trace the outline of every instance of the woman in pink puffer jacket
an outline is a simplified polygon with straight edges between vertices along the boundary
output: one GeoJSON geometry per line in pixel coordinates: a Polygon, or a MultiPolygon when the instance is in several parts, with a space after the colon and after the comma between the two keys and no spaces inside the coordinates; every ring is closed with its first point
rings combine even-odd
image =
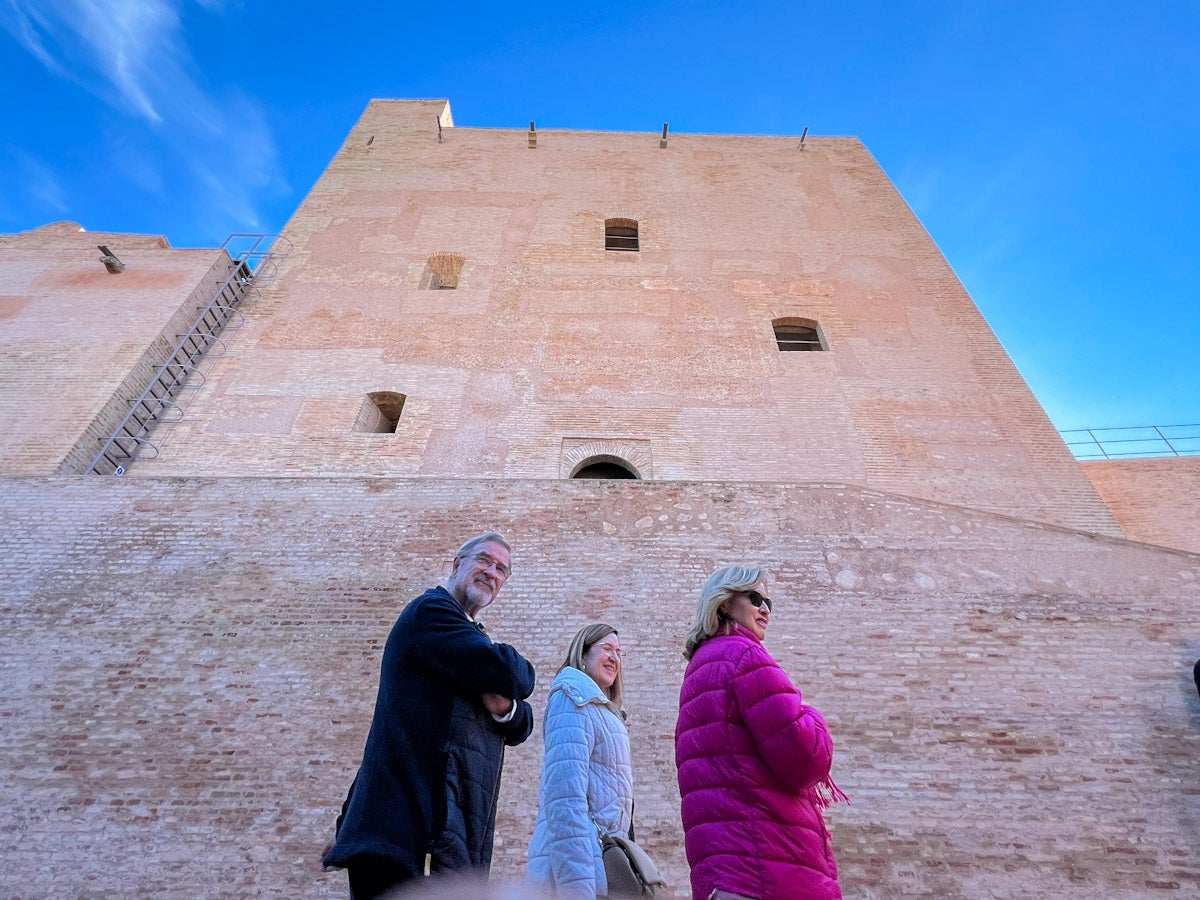
{"type": "Polygon", "coordinates": [[[675,742],[686,850],[694,900],[738,896],[760,900],[841,897],[832,847],[822,812],[832,801],[845,798],[830,777],[833,747],[824,719],[816,709],[803,705],[801,695],[762,644],[770,620],[771,602],[765,595],[765,571],[738,566],[719,570],[707,579],[702,589],[694,625],[688,635],[684,655],[690,660],[682,684],[675,742]]]}

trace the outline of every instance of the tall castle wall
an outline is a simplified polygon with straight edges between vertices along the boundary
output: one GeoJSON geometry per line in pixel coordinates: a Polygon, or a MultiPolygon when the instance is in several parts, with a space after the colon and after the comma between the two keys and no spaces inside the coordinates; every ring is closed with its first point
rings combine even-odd
{"type": "Polygon", "coordinates": [[[1200,456],[1092,461],[1082,463],[1083,469],[1129,539],[1200,553],[1200,456]]]}
{"type": "Polygon", "coordinates": [[[173,435],[173,447],[141,474],[332,475],[564,478],[583,446],[639,464],[645,478],[850,483],[1114,535],[1120,531],[932,241],[861,144],[852,138],[790,138],[672,135],[662,150],[658,135],[540,130],[533,150],[527,132],[452,127],[445,101],[376,101],[369,108],[284,231],[295,250],[173,435]],[[368,393],[403,394],[403,412],[393,435],[356,431],[368,393]],[[771,323],[790,318],[817,322],[826,352],[780,353],[771,323]],[[639,252],[605,251],[605,221],[616,217],[637,221],[639,252]],[[460,258],[455,289],[435,289],[440,263],[460,258]]]}
{"type": "Polygon", "coordinates": [[[232,269],[233,263],[224,250],[173,250],[162,237],[86,232],[74,223],[60,223],[20,234],[0,236],[0,473],[18,475],[84,472],[117,426],[232,269]],[[106,245],[125,265],[125,271],[111,275],[100,261],[99,245],[106,245]]]}
{"type": "MultiPolygon", "coordinates": [[[[536,716],[569,638],[584,621],[609,620],[620,629],[626,657],[640,833],[680,897],[687,891],[671,740],[683,662],[679,651],[700,582],[718,565],[765,564],[778,605],[766,644],[830,722],[837,749],[834,776],[855,802],[828,813],[847,897],[1138,896],[1200,892],[1199,706],[1192,682],[1200,556],[1126,541],[1091,483],[1112,503],[1113,488],[1074,461],[928,236],[857,140],[669,136],[541,131],[532,150],[526,132],[454,128],[445,101],[374,102],[286,229],[295,252],[187,397],[184,420],[155,432],[164,453],[117,478],[52,477],[80,447],[222,261],[221,251],[172,251],[161,238],[122,236],[127,271],[110,277],[93,257],[102,237],[59,226],[0,239],[0,673],[0,794],[10,855],[0,881],[5,895],[345,896],[345,875],[320,873],[316,862],[364,745],[386,633],[405,602],[438,579],[452,549],[472,533],[498,526],[515,541],[515,574],[486,616],[491,634],[526,651],[540,671],[536,716]],[[770,324],[781,317],[817,322],[828,349],[780,354],[770,324]],[[569,481],[574,467],[596,456],[625,459],[645,481],[569,481]],[[368,392],[404,395],[395,434],[364,429],[368,392]],[[604,251],[604,220],[637,220],[639,252],[604,251]],[[463,259],[454,289],[432,289],[445,262],[463,259]]],[[[535,814],[541,733],[507,757],[497,841],[496,878],[519,879],[535,814]]],[[[1160,540],[1126,517],[1129,498],[1112,506],[1135,540],[1160,540]]],[[[1145,483],[1164,498],[1162,473],[1145,483]]]]}
{"type": "Polygon", "coordinates": [[[535,815],[544,693],[575,629],[604,619],[619,627],[624,645],[640,837],[663,866],[675,897],[687,894],[671,743],[685,634],[701,579],[719,565],[745,561],[769,566],[776,609],[766,643],[831,726],[836,748],[834,776],[854,801],[827,813],[847,897],[1178,897],[1200,890],[1199,708],[1189,669],[1200,649],[1192,623],[1200,594],[1200,557],[847,486],[440,479],[6,478],[0,497],[0,674],[0,798],[8,856],[0,881],[6,896],[345,896],[345,875],[320,873],[317,860],[359,758],[371,714],[383,641],[404,602],[438,579],[452,549],[469,533],[500,526],[514,542],[514,575],[484,617],[493,636],[527,651],[539,671],[536,736],[507,755],[498,826],[496,878],[519,880],[535,815]]]}

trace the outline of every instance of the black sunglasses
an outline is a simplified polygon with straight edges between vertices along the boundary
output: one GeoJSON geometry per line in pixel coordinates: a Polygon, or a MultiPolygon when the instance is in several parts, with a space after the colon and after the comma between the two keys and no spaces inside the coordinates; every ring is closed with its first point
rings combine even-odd
{"type": "Polygon", "coordinates": [[[772,601],[767,597],[755,590],[746,591],[746,596],[754,607],[759,608],[765,605],[768,612],[772,612],[772,601]]]}

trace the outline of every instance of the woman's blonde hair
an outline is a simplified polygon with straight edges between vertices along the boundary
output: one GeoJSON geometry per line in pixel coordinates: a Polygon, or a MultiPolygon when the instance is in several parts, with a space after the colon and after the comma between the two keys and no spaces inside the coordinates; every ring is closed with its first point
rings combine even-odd
{"type": "MultiPolygon", "coordinates": [[[[558,670],[559,673],[568,666],[585,672],[584,656],[593,646],[609,635],[618,635],[617,629],[609,624],[598,623],[586,626],[576,633],[569,646],[565,660],[558,670]]],[[[619,665],[615,681],[606,691],[610,703],[617,711],[623,713],[623,684],[622,675],[623,665],[619,665]]]]}
{"type": "Polygon", "coordinates": [[[684,658],[690,660],[700,645],[706,640],[716,635],[728,619],[720,608],[729,597],[750,590],[766,579],[766,570],[742,566],[730,566],[715,571],[704,583],[701,589],[694,622],[685,639],[684,658]]]}

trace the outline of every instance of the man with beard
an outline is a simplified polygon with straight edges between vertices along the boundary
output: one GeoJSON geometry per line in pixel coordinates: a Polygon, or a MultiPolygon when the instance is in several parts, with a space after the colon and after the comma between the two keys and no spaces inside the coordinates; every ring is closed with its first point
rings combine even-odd
{"type": "Polygon", "coordinates": [[[347,868],[352,900],[366,900],[427,873],[475,871],[485,875],[490,865],[504,746],[522,743],[532,731],[532,710],[526,700],[535,685],[532,665],[509,645],[492,642],[475,618],[492,601],[511,573],[510,546],[501,534],[491,531],[468,540],[456,551],[447,578],[408,604],[393,626],[384,650],[376,705],[361,764],[338,819],[334,841],[322,857],[326,867],[347,868]]]}

